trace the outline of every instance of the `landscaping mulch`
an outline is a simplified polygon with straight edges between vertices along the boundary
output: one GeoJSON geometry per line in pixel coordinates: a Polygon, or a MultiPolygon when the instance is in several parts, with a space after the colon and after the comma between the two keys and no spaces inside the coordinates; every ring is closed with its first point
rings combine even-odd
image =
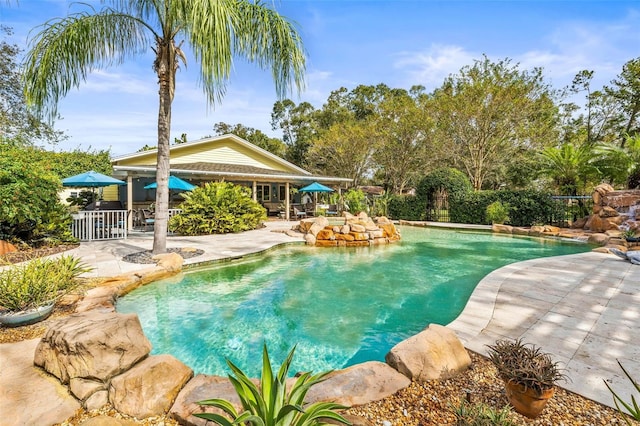
{"type": "Polygon", "coordinates": [[[0,266],[3,265],[19,263],[29,260],[63,252],[77,248],[80,244],[61,244],[63,245],[52,246],[48,246],[37,248],[31,248],[8,253],[0,256],[0,266]]]}

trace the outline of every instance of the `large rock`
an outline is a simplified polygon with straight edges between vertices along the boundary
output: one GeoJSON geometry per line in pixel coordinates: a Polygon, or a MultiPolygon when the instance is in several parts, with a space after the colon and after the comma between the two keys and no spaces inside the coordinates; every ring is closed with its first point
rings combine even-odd
{"type": "Polygon", "coordinates": [[[74,314],[53,323],[37,346],[34,363],[67,384],[73,378],[86,378],[106,382],[112,377],[122,373],[147,356],[151,349],[151,345],[142,330],[138,317],[134,314],[123,314],[112,312],[91,311],[84,313],[74,314]]]}
{"type": "Polygon", "coordinates": [[[109,391],[109,400],[115,409],[122,413],[141,418],[164,414],[169,410],[179,392],[185,384],[193,375],[193,371],[171,355],[158,355],[149,357],[124,373],[111,380],[109,391]]]}
{"type": "Polygon", "coordinates": [[[437,379],[449,378],[468,368],[471,363],[469,355],[453,331],[441,325],[431,324],[427,329],[401,342],[392,348],[385,358],[388,364],[411,379],[422,382],[437,379]]]}
{"type": "Polygon", "coordinates": [[[241,410],[241,403],[233,386],[227,378],[199,374],[190,380],[179,393],[173,405],[170,410],[170,415],[182,425],[200,426],[204,426],[209,423],[203,419],[197,418],[192,414],[206,412],[211,413],[224,414],[221,410],[208,406],[202,406],[197,404],[198,401],[215,398],[219,398],[224,399],[232,403],[237,410],[241,410]]]}
{"type": "Polygon", "coordinates": [[[15,252],[18,250],[14,245],[4,240],[0,240],[0,255],[3,255],[8,253],[15,252]]]}
{"type": "Polygon", "coordinates": [[[326,380],[313,386],[308,393],[305,401],[311,403],[322,401],[329,401],[348,406],[360,405],[385,398],[408,386],[411,382],[408,378],[384,363],[376,361],[370,361],[340,370],[332,372],[326,380]]]}

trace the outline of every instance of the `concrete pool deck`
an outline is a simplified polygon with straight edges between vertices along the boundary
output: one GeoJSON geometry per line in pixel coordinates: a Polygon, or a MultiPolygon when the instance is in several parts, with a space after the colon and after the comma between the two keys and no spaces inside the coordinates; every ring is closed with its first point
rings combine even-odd
{"type": "MultiPolygon", "coordinates": [[[[640,329],[640,268],[613,255],[589,252],[581,254],[531,260],[508,265],[489,274],[479,283],[461,315],[448,326],[455,331],[468,349],[486,355],[486,346],[501,338],[521,338],[542,348],[560,362],[570,380],[560,386],[606,405],[613,406],[613,400],[603,381],[607,381],[626,401],[635,391],[616,363],[617,358],[635,379],[640,379],[640,341],[637,334],[640,329]]],[[[292,237],[284,233],[298,222],[270,221],[265,228],[244,233],[197,237],[167,237],[167,248],[188,247],[205,250],[203,255],[186,260],[185,265],[238,257],[265,250],[279,244],[302,241],[302,237],[292,237]]],[[[152,249],[152,232],[132,234],[128,239],[83,243],[78,248],[63,254],[73,254],[95,268],[91,276],[112,276],[135,271],[149,266],[121,261],[123,255],[152,249]]],[[[32,366],[35,343],[29,343],[29,350],[24,350],[20,344],[0,344],[0,365],[32,366]]],[[[17,392],[16,385],[27,386],[37,389],[38,399],[31,402],[60,399],[53,390],[44,395],[42,388],[26,377],[18,381],[15,374],[0,373],[0,390],[17,392]]],[[[7,409],[18,409],[15,398],[4,398],[0,399],[0,413],[7,409]]]]}

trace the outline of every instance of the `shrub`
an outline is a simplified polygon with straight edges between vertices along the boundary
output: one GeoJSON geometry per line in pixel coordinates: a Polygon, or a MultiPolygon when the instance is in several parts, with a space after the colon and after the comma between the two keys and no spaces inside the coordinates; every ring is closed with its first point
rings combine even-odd
{"type": "Polygon", "coordinates": [[[362,190],[356,189],[350,189],[345,193],[343,197],[345,205],[346,210],[353,214],[356,214],[363,211],[367,212],[368,210],[367,199],[366,195],[362,190]]]}
{"type": "Polygon", "coordinates": [[[425,199],[421,199],[415,196],[407,195],[395,195],[390,198],[388,205],[388,216],[394,219],[415,220],[425,220],[426,204],[425,199]]]}
{"type": "Polygon", "coordinates": [[[509,221],[509,204],[506,203],[504,204],[499,201],[496,201],[487,206],[486,211],[486,219],[489,223],[496,224],[503,224],[509,221]]]}
{"type": "Polygon", "coordinates": [[[169,229],[183,235],[204,235],[218,233],[240,232],[258,228],[266,218],[266,209],[251,198],[251,192],[249,188],[226,182],[208,183],[182,195],[186,199],[181,205],[182,212],[172,217],[169,223],[169,229]]]}
{"type": "Polygon", "coordinates": [[[459,405],[453,407],[454,414],[456,418],[456,426],[508,426],[516,424],[508,418],[511,412],[510,406],[506,406],[499,410],[493,408],[483,403],[472,404],[466,401],[462,401],[459,405]]]}
{"type": "Polygon", "coordinates": [[[554,217],[564,217],[564,209],[562,203],[553,200],[550,193],[541,191],[530,190],[512,191],[482,191],[459,194],[449,199],[449,213],[452,222],[475,224],[487,224],[486,210],[489,205],[496,201],[509,205],[510,224],[514,226],[529,226],[537,224],[547,224],[552,223],[554,217]]]}
{"type": "Polygon", "coordinates": [[[450,197],[454,197],[460,194],[466,194],[472,190],[471,184],[467,176],[459,170],[452,168],[442,168],[434,171],[421,180],[417,186],[416,194],[419,198],[423,198],[425,201],[437,191],[441,190],[445,190],[450,197]]]}
{"type": "Polygon", "coordinates": [[[55,259],[35,259],[21,266],[11,267],[0,272],[0,306],[11,312],[23,311],[45,305],[55,301],[63,295],[71,291],[77,286],[79,274],[92,270],[73,256],[62,256],[55,259]]]}
{"type": "Polygon", "coordinates": [[[61,183],[58,177],[47,169],[41,160],[42,152],[36,148],[19,148],[5,141],[0,143],[0,239],[25,242],[30,245],[53,244],[69,241],[74,241],[69,228],[71,220],[65,206],[60,203],[58,193],[61,188],[61,183]]]}
{"type": "Polygon", "coordinates": [[[222,399],[211,399],[198,402],[199,405],[212,406],[223,410],[231,419],[218,414],[210,413],[198,413],[193,416],[212,421],[218,424],[227,426],[239,424],[246,424],[280,426],[300,426],[324,424],[330,419],[344,424],[351,424],[334,410],[347,408],[332,402],[321,402],[305,405],[305,398],[307,393],[312,386],[322,381],[329,372],[312,375],[308,372],[303,373],[297,378],[289,391],[287,391],[287,376],[294,355],[295,347],[291,350],[275,376],[273,374],[266,344],[263,348],[263,360],[262,371],[259,389],[248,376],[228,359],[227,363],[234,374],[228,377],[234,387],[244,410],[239,414],[229,401],[222,399]]]}

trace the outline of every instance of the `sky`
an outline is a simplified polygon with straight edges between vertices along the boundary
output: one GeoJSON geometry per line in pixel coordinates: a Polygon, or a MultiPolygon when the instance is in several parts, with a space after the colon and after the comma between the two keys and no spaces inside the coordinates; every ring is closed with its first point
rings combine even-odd
{"type": "MultiPolygon", "coordinates": [[[[407,89],[420,84],[429,92],[441,86],[445,78],[486,55],[492,62],[508,59],[522,71],[540,67],[547,82],[557,90],[568,86],[580,70],[594,70],[592,89],[600,89],[620,73],[625,62],[640,56],[640,0],[541,0],[537,1],[429,0],[265,0],[267,4],[296,24],[307,54],[306,86],[303,92],[288,95],[294,103],[307,102],[320,109],[332,92],[343,87],[350,91],[359,85],[385,84],[390,87],[407,89]]],[[[134,152],[146,144],[157,145],[158,81],[152,69],[153,55],[151,51],[121,65],[94,71],[78,89],[72,89],[59,103],[60,120],[56,122],[56,128],[65,132],[68,139],[56,146],[55,150],[87,149],[110,150],[113,157],[134,152]]],[[[224,99],[216,105],[209,105],[199,83],[198,65],[187,48],[187,65],[178,71],[175,97],[172,112],[172,139],[186,133],[189,141],[214,134],[215,123],[239,124],[260,130],[270,136],[281,138],[281,131],[271,129],[271,112],[277,97],[270,73],[241,59],[236,60],[224,99]]],[[[14,34],[7,41],[28,49],[28,41],[47,20],[83,10],[87,7],[67,0],[19,0],[0,3],[0,24],[13,28],[14,34]]],[[[99,9],[100,1],[83,0],[99,9]]]]}

